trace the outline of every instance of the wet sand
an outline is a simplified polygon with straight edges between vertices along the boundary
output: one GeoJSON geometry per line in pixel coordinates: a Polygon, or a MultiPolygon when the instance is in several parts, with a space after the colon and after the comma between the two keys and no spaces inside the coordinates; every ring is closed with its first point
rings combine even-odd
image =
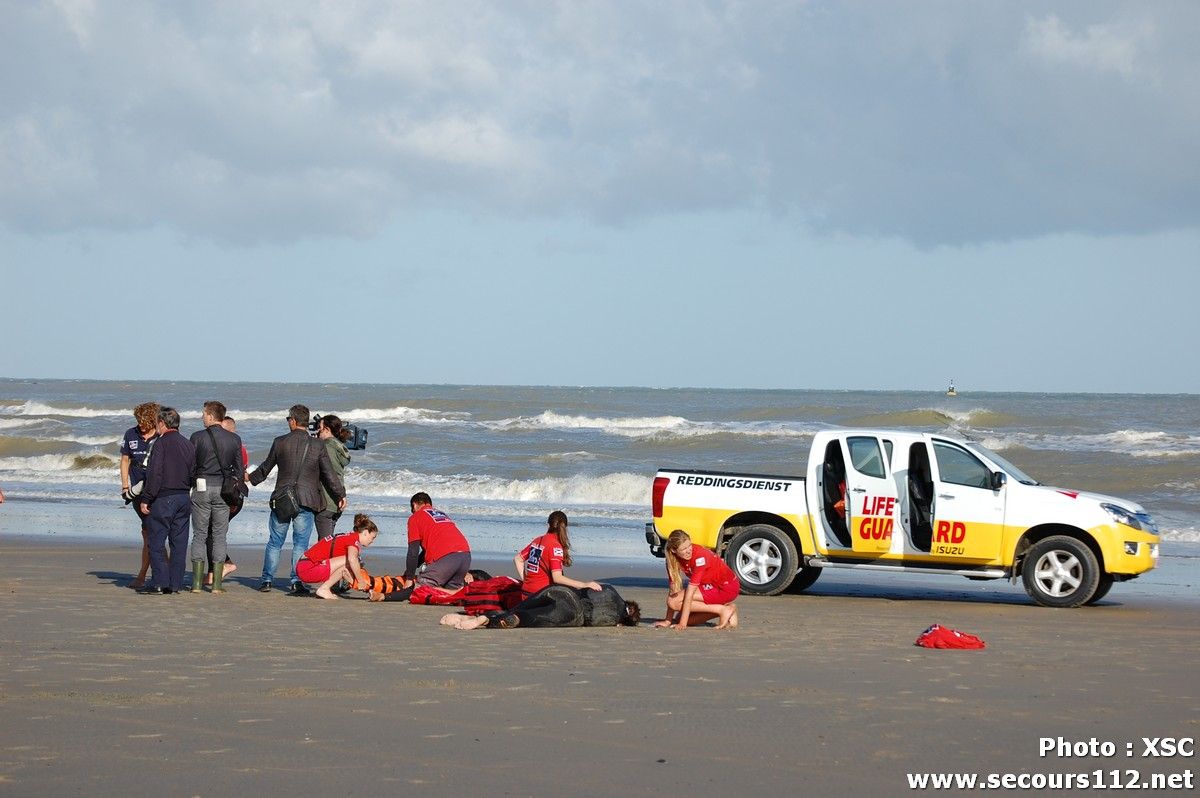
{"type": "MultiPolygon", "coordinates": [[[[1194,758],[1126,759],[1124,745],[1144,737],[1200,737],[1199,616],[1188,569],[1173,594],[1118,584],[1100,607],[1061,611],[1034,607],[1017,588],[956,581],[931,583],[827,574],[808,595],[739,599],[742,627],[735,632],[628,629],[457,631],[436,624],[445,609],[351,599],[329,602],[255,592],[261,549],[238,549],[240,567],[226,595],[138,596],[126,586],[138,553],[128,546],[30,540],[0,538],[0,794],[11,795],[417,794],[460,795],[902,795],[907,771],[1068,772],[1127,767],[1168,773],[1194,769],[1194,758]],[[1038,757],[1039,737],[1114,740],[1122,750],[1118,759],[1038,757]],[[912,642],[932,621],[974,633],[989,643],[986,651],[927,651],[912,642]]],[[[664,594],[660,565],[591,560],[574,567],[573,576],[611,582],[657,618],[664,594]]],[[[398,559],[370,555],[373,573],[402,567],[398,559]]]]}

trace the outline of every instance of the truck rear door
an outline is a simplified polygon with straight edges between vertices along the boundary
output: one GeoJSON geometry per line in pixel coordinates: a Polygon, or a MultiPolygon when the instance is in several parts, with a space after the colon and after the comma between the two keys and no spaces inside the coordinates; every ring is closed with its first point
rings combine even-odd
{"type": "Polygon", "coordinates": [[[846,514],[854,552],[879,555],[891,550],[895,519],[899,511],[898,494],[891,472],[890,442],[886,443],[874,435],[847,435],[844,440],[847,464],[846,477],[846,514]]]}

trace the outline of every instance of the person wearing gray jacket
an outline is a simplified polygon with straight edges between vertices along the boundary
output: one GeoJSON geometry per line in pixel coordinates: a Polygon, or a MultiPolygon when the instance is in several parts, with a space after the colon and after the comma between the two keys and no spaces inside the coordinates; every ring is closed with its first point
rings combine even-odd
{"type": "Polygon", "coordinates": [[[345,492],[343,482],[334,469],[324,443],[311,438],[306,431],[311,413],[306,406],[297,404],[290,408],[287,418],[289,433],[274,439],[268,456],[259,467],[247,475],[247,479],[253,486],[262,483],[278,464],[279,470],[275,488],[272,493],[269,520],[270,536],[265,550],[260,592],[269,592],[272,588],[275,571],[290,526],[292,533],[292,565],[290,577],[290,593],[303,596],[309,592],[297,578],[295,565],[309,546],[314,528],[315,513],[325,507],[320,485],[325,486],[340,508],[345,508],[345,492]],[[292,517],[285,506],[287,493],[294,495],[297,513],[292,517]]]}

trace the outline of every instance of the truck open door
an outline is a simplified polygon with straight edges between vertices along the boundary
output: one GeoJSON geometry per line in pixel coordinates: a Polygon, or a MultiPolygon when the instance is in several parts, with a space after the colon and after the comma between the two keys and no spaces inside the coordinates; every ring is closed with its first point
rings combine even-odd
{"type": "Polygon", "coordinates": [[[890,458],[885,456],[883,444],[878,437],[871,435],[848,435],[844,440],[848,465],[846,476],[846,501],[847,521],[852,540],[852,548],[856,553],[881,554],[890,551],[897,518],[900,511],[896,485],[891,473],[890,458]]]}
{"type": "Polygon", "coordinates": [[[1004,529],[1005,501],[1006,492],[1002,485],[995,485],[992,470],[968,450],[952,442],[933,439],[932,446],[934,456],[932,460],[934,497],[932,515],[932,532],[931,553],[938,556],[980,562],[991,561],[998,558],[1004,529]]]}

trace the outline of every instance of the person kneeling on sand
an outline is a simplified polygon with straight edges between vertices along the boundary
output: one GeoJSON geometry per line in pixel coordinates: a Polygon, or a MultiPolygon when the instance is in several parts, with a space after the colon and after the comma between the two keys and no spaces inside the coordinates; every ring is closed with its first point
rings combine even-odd
{"type": "Polygon", "coordinates": [[[590,626],[636,626],[642,617],[637,602],[624,600],[612,586],[602,585],[596,590],[589,588],[574,588],[566,585],[556,584],[543,589],[506,612],[491,612],[475,616],[452,614],[444,615],[439,623],[464,630],[487,628],[556,628],[590,626]]]}
{"type": "Polygon", "coordinates": [[[706,548],[693,544],[688,534],[682,530],[675,530],[669,536],[666,547],[666,565],[669,583],[666,618],[654,625],[685,630],[688,626],[703,624],[715,617],[718,621],[717,629],[732,629],[738,626],[738,616],[735,601],[740,592],[740,584],[735,574],[722,559],[706,548]],[[685,591],[682,586],[682,576],[687,576],[689,582],[685,591]]]}
{"type": "Polygon", "coordinates": [[[317,585],[315,592],[319,598],[336,601],[339,597],[332,592],[331,587],[343,579],[356,583],[367,579],[360,562],[359,548],[371,545],[379,533],[374,522],[364,514],[357,514],[354,519],[353,532],[334,536],[319,541],[308,549],[297,563],[296,570],[297,578],[303,583],[317,585]]]}

